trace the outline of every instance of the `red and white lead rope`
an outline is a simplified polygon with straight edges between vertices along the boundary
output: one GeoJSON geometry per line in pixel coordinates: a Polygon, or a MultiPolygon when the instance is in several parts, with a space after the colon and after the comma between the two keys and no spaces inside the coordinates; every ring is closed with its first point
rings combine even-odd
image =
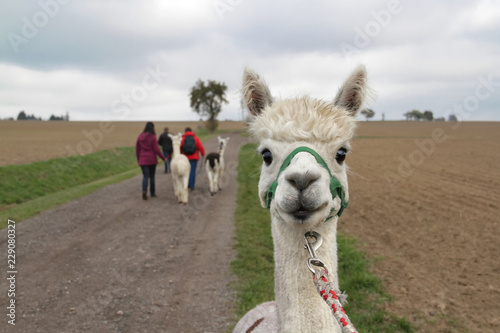
{"type": "Polygon", "coordinates": [[[340,292],[336,292],[333,287],[332,283],[328,279],[328,273],[323,269],[315,269],[315,273],[313,276],[313,280],[316,286],[318,293],[320,294],[331,309],[334,316],[341,327],[343,333],[357,333],[355,328],[350,321],[342,306],[339,296],[345,298],[345,295],[340,295],[340,292]]]}

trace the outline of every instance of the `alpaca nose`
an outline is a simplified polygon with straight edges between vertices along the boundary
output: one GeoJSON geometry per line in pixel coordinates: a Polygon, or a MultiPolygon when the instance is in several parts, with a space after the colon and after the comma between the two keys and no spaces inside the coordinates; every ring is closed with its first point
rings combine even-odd
{"type": "Polygon", "coordinates": [[[296,188],[298,189],[296,190],[302,191],[318,179],[320,178],[320,174],[309,170],[310,171],[302,172],[294,172],[289,174],[285,176],[285,178],[289,183],[291,185],[296,188]]]}

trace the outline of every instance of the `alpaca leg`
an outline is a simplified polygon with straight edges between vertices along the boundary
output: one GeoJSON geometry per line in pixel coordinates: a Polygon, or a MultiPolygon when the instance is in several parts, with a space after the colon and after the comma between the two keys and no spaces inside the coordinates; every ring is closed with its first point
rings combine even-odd
{"type": "Polygon", "coordinates": [[[182,191],[183,195],[182,202],[185,204],[183,205],[187,205],[188,201],[188,188],[189,178],[189,174],[183,178],[182,191]]]}
{"type": "Polygon", "coordinates": [[[172,182],[174,190],[174,194],[176,197],[177,199],[177,192],[176,179],[174,175],[174,173],[172,173],[172,182]]]}
{"type": "Polygon", "coordinates": [[[213,177],[214,181],[213,179],[214,192],[216,192],[220,189],[219,187],[219,183],[218,170],[216,169],[213,175],[213,177]]]}
{"type": "Polygon", "coordinates": [[[214,170],[210,170],[208,174],[209,178],[209,182],[210,192],[212,196],[214,195],[216,191],[215,182],[215,175],[213,171],[214,170]]]}
{"type": "Polygon", "coordinates": [[[221,186],[223,173],[223,169],[222,167],[217,171],[219,171],[218,174],[218,189],[221,190],[222,188],[221,186]]]}
{"type": "Polygon", "coordinates": [[[211,169],[209,165],[209,164],[208,160],[205,165],[205,169],[207,176],[209,184],[209,188],[211,195],[213,195],[212,182],[211,173],[211,169]]]}
{"type": "Polygon", "coordinates": [[[209,189],[211,194],[213,194],[212,191],[212,184],[211,173],[209,169],[207,167],[207,176],[209,184],[209,189]]]}
{"type": "Polygon", "coordinates": [[[225,168],[223,157],[221,156],[219,169],[218,182],[219,190],[223,189],[222,188],[222,179],[224,171],[224,166],[225,168]]]}
{"type": "Polygon", "coordinates": [[[178,186],[178,181],[176,177],[173,177],[173,181],[174,191],[175,196],[178,202],[180,202],[178,186]]]}
{"type": "Polygon", "coordinates": [[[179,203],[182,203],[183,201],[183,194],[182,196],[183,190],[183,186],[182,179],[178,177],[176,177],[176,182],[175,180],[176,186],[176,196],[179,203]]]}
{"type": "Polygon", "coordinates": [[[214,171],[214,191],[217,192],[220,190],[220,181],[219,174],[221,166],[220,161],[217,163],[216,163],[215,167],[213,171],[214,171]]]}

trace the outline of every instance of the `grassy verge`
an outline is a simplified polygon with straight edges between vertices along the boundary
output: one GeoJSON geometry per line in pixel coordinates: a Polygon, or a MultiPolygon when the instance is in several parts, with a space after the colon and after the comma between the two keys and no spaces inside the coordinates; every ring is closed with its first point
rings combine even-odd
{"type": "Polygon", "coordinates": [[[0,179],[2,179],[2,191],[0,194],[0,205],[4,206],[19,204],[70,188],[127,171],[137,166],[134,148],[130,147],[126,147],[100,151],[82,156],[73,156],[65,158],[60,158],[20,165],[11,165],[0,168],[0,179]]]}
{"type": "Polygon", "coordinates": [[[256,153],[256,145],[248,144],[241,147],[239,156],[238,177],[238,188],[237,205],[235,213],[237,258],[231,264],[232,269],[238,278],[237,291],[239,299],[237,312],[239,317],[260,303],[274,299],[274,272],[273,247],[269,214],[267,210],[261,208],[257,192],[257,186],[259,175],[259,167],[262,162],[256,153]]]}
{"type": "MultiPolygon", "coordinates": [[[[236,288],[238,295],[238,306],[237,313],[239,317],[260,303],[274,299],[274,285],[273,276],[274,272],[273,251],[269,214],[267,210],[261,208],[258,198],[257,189],[261,160],[255,153],[256,146],[252,144],[243,145],[240,151],[240,161],[238,169],[238,195],[235,216],[236,225],[237,257],[231,264],[231,268],[238,278],[236,288]]],[[[354,240],[339,234],[338,238],[339,250],[339,276],[341,290],[345,290],[349,295],[349,302],[345,308],[357,329],[361,332],[414,332],[409,324],[404,320],[384,311],[384,303],[389,301],[389,296],[383,292],[381,281],[369,271],[369,263],[364,254],[356,249],[354,240]]]]}
{"type": "MultiPolygon", "coordinates": [[[[2,185],[2,190],[0,194],[0,229],[5,227],[9,218],[18,222],[51,208],[91,193],[105,186],[116,183],[140,174],[140,170],[137,165],[134,147],[123,147],[98,152],[81,156],[74,156],[20,165],[11,165],[0,168],[0,178],[2,185]]],[[[204,129],[197,134],[201,141],[205,142],[220,132],[210,133],[204,129]]]]}
{"type": "Polygon", "coordinates": [[[15,206],[9,209],[0,212],[0,229],[4,228],[7,224],[7,220],[10,219],[18,222],[35,215],[41,212],[59,205],[79,198],[89,194],[101,188],[127,179],[140,174],[140,168],[134,168],[122,173],[70,188],[41,197],[15,206]]]}

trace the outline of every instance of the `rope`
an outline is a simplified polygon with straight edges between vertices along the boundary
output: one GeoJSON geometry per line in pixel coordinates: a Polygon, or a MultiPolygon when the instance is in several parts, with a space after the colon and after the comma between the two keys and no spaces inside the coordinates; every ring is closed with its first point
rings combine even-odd
{"type": "Polygon", "coordinates": [[[350,321],[347,315],[342,306],[342,304],[347,304],[347,295],[335,290],[332,283],[328,279],[328,273],[323,269],[317,268],[313,276],[313,280],[316,286],[318,292],[332,310],[333,315],[341,327],[343,333],[357,333],[355,328],[350,321]]]}

